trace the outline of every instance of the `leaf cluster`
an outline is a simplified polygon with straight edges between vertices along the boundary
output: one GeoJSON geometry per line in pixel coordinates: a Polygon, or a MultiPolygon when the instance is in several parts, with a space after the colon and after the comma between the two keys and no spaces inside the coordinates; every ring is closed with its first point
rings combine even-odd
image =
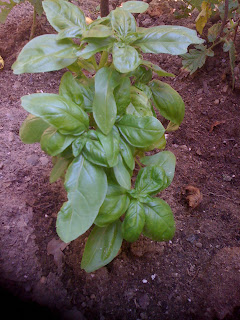
{"type": "Polygon", "coordinates": [[[185,108],[182,98],[172,87],[158,79],[152,80],[153,72],[159,77],[170,77],[174,75],[143,59],[142,53],[160,53],[181,54],[186,52],[189,44],[203,42],[197,36],[195,31],[179,26],[161,26],[147,29],[138,28],[132,13],[146,11],[148,4],[130,1],[113,11],[106,17],[97,19],[88,25],[81,9],[68,2],[61,0],[44,0],[43,7],[49,21],[58,33],[36,37],[24,47],[13,66],[14,73],[54,71],[67,67],[69,69],[62,77],[58,94],[36,93],[22,97],[21,101],[23,108],[30,113],[20,128],[20,138],[25,143],[39,142],[43,151],[53,157],[54,164],[49,180],[53,182],[62,177],[69,200],[63,204],[57,219],[57,233],[62,240],[67,243],[77,238],[93,226],[83,254],[82,267],[89,273],[108,263],[117,255],[123,239],[131,242],[137,240],[141,233],[154,240],[161,241],[169,240],[173,237],[175,228],[173,215],[169,206],[165,201],[153,196],[168,187],[173,179],[176,159],[170,151],[162,151],[153,156],[144,156],[144,152],[165,147],[165,129],[156,116],[155,109],[170,122],[170,128],[178,127],[183,120],[185,108]],[[135,166],[136,157],[141,157],[140,161],[143,165],[138,174],[134,188],[131,180],[135,166]],[[101,58],[96,60],[97,53],[101,58]]]}

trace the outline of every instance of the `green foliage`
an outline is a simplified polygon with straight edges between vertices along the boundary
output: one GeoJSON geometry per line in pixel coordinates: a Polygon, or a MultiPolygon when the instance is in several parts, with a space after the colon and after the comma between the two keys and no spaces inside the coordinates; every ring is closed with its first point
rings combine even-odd
{"type": "Polygon", "coordinates": [[[174,89],[160,80],[152,80],[153,72],[159,77],[173,77],[174,75],[147,61],[142,59],[141,52],[179,54],[186,53],[188,45],[192,43],[202,43],[193,30],[177,26],[163,26],[146,29],[138,28],[132,13],[139,13],[147,9],[147,3],[130,1],[110,13],[107,17],[98,19],[87,26],[82,9],[62,0],[44,0],[43,6],[50,23],[59,34],[39,36],[28,43],[23,49],[12,67],[15,74],[53,71],[67,67],[70,71],[65,72],[62,77],[58,94],[32,94],[22,97],[22,105],[30,114],[20,127],[20,136],[23,142],[28,143],[40,142],[42,150],[52,156],[54,165],[50,177],[50,183],[62,177],[68,198],[57,215],[57,233],[64,242],[70,242],[84,233],[95,224],[87,241],[81,265],[87,272],[91,272],[109,263],[117,254],[124,239],[131,242],[137,240],[141,234],[158,241],[166,241],[173,237],[175,229],[173,214],[168,204],[155,196],[170,185],[173,179],[176,159],[170,151],[164,151],[151,156],[144,156],[144,152],[155,149],[165,149],[165,129],[156,116],[155,109],[170,122],[170,126],[178,127],[183,120],[185,109],[182,99],[174,89]],[[134,188],[132,179],[135,162],[140,155],[143,167],[139,170],[134,188]],[[85,71],[89,71],[95,76],[87,78],[85,71]],[[101,56],[100,61],[96,61],[96,53],[101,56]],[[70,38],[78,38],[78,45],[70,38]]]}

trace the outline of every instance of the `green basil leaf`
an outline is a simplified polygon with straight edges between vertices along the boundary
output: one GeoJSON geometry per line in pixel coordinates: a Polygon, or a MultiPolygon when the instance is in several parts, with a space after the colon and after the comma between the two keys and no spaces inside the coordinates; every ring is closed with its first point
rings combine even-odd
{"type": "Polygon", "coordinates": [[[53,34],[49,34],[47,35],[43,35],[36,37],[26,44],[20,53],[16,61],[12,66],[14,74],[46,72],[49,71],[59,70],[68,66],[74,63],[77,58],[76,54],[78,47],[72,40],[68,39],[61,40],[57,40],[57,35],[53,34]]]}
{"type": "Polygon", "coordinates": [[[88,38],[106,38],[112,35],[113,35],[113,33],[112,29],[104,25],[96,25],[91,28],[83,33],[83,39],[88,38]]]}
{"type": "Polygon", "coordinates": [[[42,119],[31,114],[30,113],[26,119],[25,119],[20,128],[19,134],[21,141],[25,143],[26,144],[31,144],[36,142],[40,142],[41,137],[43,133],[49,126],[49,124],[42,119]]]}
{"type": "Polygon", "coordinates": [[[175,230],[175,224],[173,215],[172,211],[170,207],[164,200],[157,198],[153,198],[151,202],[143,204],[145,212],[145,223],[143,231],[143,234],[153,240],[158,241],[165,241],[170,240],[174,236],[175,230]]]}
{"type": "Polygon", "coordinates": [[[119,153],[118,158],[118,162],[116,166],[114,167],[113,168],[114,174],[116,179],[120,186],[121,186],[126,189],[130,189],[131,187],[131,176],[129,172],[125,166],[121,155],[119,153]]]}
{"type": "Polygon", "coordinates": [[[81,80],[77,79],[76,80],[78,84],[78,89],[81,94],[82,94],[84,101],[85,110],[88,112],[92,112],[92,108],[94,96],[94,83],[93,79],[89,78],[85,80],[79,79],[81,80]]]}
{"type": "Polygon", "coordinates": [[[93,223],[105,198],[107,191],[107,180],[105,172],[99,167],[93,165],[80,155],[74,160],[68,168],[65,179],[65,183],[64,185],[68,193],[68,202],[64,203],[58,215],[57,222],[57,233],[62,240],[67,243],[75,239],[89,229],[93,223]]]}
{"type": "Polygon", "coordinates": [[[117,71],[121,72],[122,73],[127,73],[131,71],[136,69],[139,65],[141,61],[141,60],[138,53],[135,48],[132,47],[123,43],[124,44],[118,43],[114,43],[113,48],[112,54],[113,58],[113,63],[117,71]]]}
{"type": "Polygon", "coordinates": [[[80,106],[82,105],[83,101],[84,100],[80,90],[79,89],[79,83],[73,76],[71,72],[67,72],[62,76],[61,81],[59,88],[59,95],[63,96],[63,97],[72,101],[76,104],[80,106]]]}
{"type": "Polygon", "coordinates": [[[118,221],[108,226],[103,228],[95,226],[92,231],[88,238],[84,251],[81,264],[81,268],[88,272],[92,272],[106,265],[114,259],[118,253],[122,243],[121,224],[122,222],[118,221]]]}
{"type": "Polygon", "coordinates": [[[71,161],[70,159],[61,158],[61,157],[57,159],[57,161],[53,167],[51,171],[50,178],[50,183],[52,183],[56,181],[63,176],[71,161]]]}
{"type": "MultiPolygon", "coordinates": [[[[148,100],[151,99],[152,95],[151,88],[150,90],[149,86],[140,82],[138,82],[134,84],[135,87],[144,93],[144,96],[145,94],[148,100]]],[[[151,108],[152,108],[151,104],[150,107],[151,108]]]]}
{"type": "Polygon", "coordinates": [[[151,165],[141,169],[138,174],[135,184],[135,190],[140,194],[148,194],[152,195],[156,194],[160,191],[164,190],[167,186],[168,182],[166,174],[164,170],[161,166],[155,165],[151,165]]]}
{"type": "Polygon", "coordinates": [[[127,77],[125,77],[120,79],[120,84],[115,88],[114,93],[114,97],[116,102],[117,108],[117,114],[120,115],[125,113],[127,107],[130,103],[130,91],[131,83],[129,78],[127,77]]]}
{"type": "Polygon", "coordinates": [[[163,26],[159,26],[146,29],[141,28],[141,32],[144,30],[142,38],[134,42],[133,45],[138,47],[145,53],[166,53],[174,55],[178,55],[186,53],[189,45],[193,43],[198,44],[205,42],[198,37],[196,31],[185,27],[177,26],[165,25],[161,25],[163,26]]]}
{"type": "Polygon", "coordinates": [[[145,148],[144,147],[144,152],[146,152],[151,151],[155,149],[165,149],[166,145],[166,141],[165,136],[164,134],[162,137],[149,146],[145,148]]]}
{"type": "Polygon", "coordinates": [[[121,4],[123,9],[132,13],[141,13],[145,12],[148,8],[149,7],[148,3],[137,1],[128,1],[121,4]]]}
{"type": "Polygon", "coordinates": [[[54,127],[48,127],[44,132],[41,137],[40,144],[43,151],[52,156],[55,156],[62,152],[72,143],[75,138],[74,136],[60,134],[54,127]]]}
{"type": "Polygon", "coordinates": [[[142,163],[147,166],[155,165],[160,166],[163,168],[166,174],[168,181],[168,185],[170,185],[173,179],[175,170],[176,158],[174,154],[172,152],[168,151],[163,151],[151,156],[146,156],[140,159],[141,163],[142,163]]]}
{"type": "Polygon", "coordinates": [[[135,162],[133,154],[134,152],[134,150],[132,146],[130,146],[121,136],[119,144],[120,149],[120,153],[121,153],[123,159],[130,170],[134,170],[135,166],[135,162]]]}
{"type": "Polygon", "coordinates": [[[150,89],[151,88],[153,100],[156,108],[157,108],[162,116],[176,124],[180,124],[182,121],[184,117],[185,111],[185,105],[180,95],[171,86],[166,83],[162,82],[158,80],[153,80],[149,85],[150,89]]]}
{"type": "MultiPolygon", "coordinates": [[[[160,76],[165,77],[175,77],[175,75],[171,73],[169,73],[164,70],[160,67],[159,66],[152,63],[150,61],[142,60],[141,63],[142,64],[146,66],[152,70],[153,71],[160,76]]],[[[151,80],[150,78],[149,82],[151,80]]]]}
{"type": "Polygon", "coordinates": [[[84,147],[87,140],[87,137],[82,135],[81,136],[74,140],[72,144],[72,149],[74,157],[77,157],[82,151],[83,147],[84,147]]]}
{"type": "Polygon", "coordinates": [[[65,134],[79,135],[88,129],[89,123],[88,115],[78,106],[73,102],[55,94],[39,93],[28,95],[22,97],[21,100],[23,108],[32,114],[41,118],[48,123],[58,129],[60,133],[65,134]]]}
{"type": "Polygon", "coordinates": [[[137,147],[147,147],[149,146],[161,138],[165,130],[160,121],[153,117],[148,116],[146,117],[139,117],[132,115],[124,115],[117,125],[121,133],[130,145],[137,147]]]}
{"type": "Polygon", "coordinates": [[[114,90],[119,83],[119,74],[115,70],[105,67],[97,72],[95,76],[95,94],[93,104],[93,115],[96,122],[98,126],[103,133],[107,135],[111,131],[116,119],[117,113],[117,109],[115,99],[113,93],[114,90]]]}
{"type": "Polygon", "coordinates": [[[144,67],[140,65],[138,68],[128,74],[128,76],[133,76],[135,79],[135,81],[140,82],[145,84],[150,83],[148,82],[152,80],[152,71],[151,69],[147,69],[144,67]]]}
{"type": "Polygon", "coordinates": [[[77,52],[77,56],[82,58],[84,59],[88,59],[98,52],[103,51],[108,51],[113,45],[115,41],[115,39],[110,37],[106,38],[92,38],[88,39],[88,43],[85,48],[77,52]]]}
{"type": "Polygon", "coordinates": [[[131,13],[120,8],[118,8],[113,11],[112,11],[110,15],[112,28],[118,33],[118,35],[124,39],[126,37],[130,34],[136,32],[136,22],[132,14],[131,13]]]}
{"type": "Polygon", "coordinates": [[[108,166],[108,164],[105,151],[101,144],[98,140],[87,139],[83,148],[83,150],[82,152],[85,158],[92,163],[98,165],[106,167],[108,166]]]}
{"type": "Polygon", "coordinates": [[[142,117],[148,116],[152,116],[153,114],[152,115],[151,105],[147,96],[144,92],[140,90],[133,86],[130,88],[131,96],[131,105],[128,107],[126,112],[127,114],[131,114],[142,117]]]}
{"type": "Polygon", "coordinates": [[[84,14],[79,7],[76,6],[66,1],[60,0],[44,0],[42,3],[45,12],[48,20],[55,30],[59,32],[60,31],[68,28],[75,27],[79,27],[83,30],[87,29],[86,28],[86,23],[84,14]]]}
{"type": "Polygon", "coordinates": [[[76,27],[71,27],[64,29],[59,32],[57,36],[57,40],[59,40],[67,38],[81,38],[82,34],[82,28],[78,27],[74,26],[76,27]]]}
{"type": "Polygon", "coordinates": [[[109,167],[113,167],[116,165],[117,165],[118,160],[119,148],[120,136],[118,131],[116,127],[113,127],[113,128],[108,135],[105,135],[99,131],[97,131],[97,135],[105,153],[107,161],[109,167]]]}
{"type": "Polygon", "coordinates": [[[145,222],[145,213],[143,205],[139,202],[135,200],[132,200],[127,211],[126,215],[122,224],[122,234],[124,239],[129,242],[133,242],[137,240],[139,237],[143,229],[145,222]]]}
{"type": "Polygon", "coordinates": [[[108,189],[106,197],[99,211],[99,213],[97,217],[94,222],[97,226],[102,227],[104,227],[118,219],[125,213],[129,205],[130,201],[125,189],[118,185],[112,184],[108,184],[108,189]]]}

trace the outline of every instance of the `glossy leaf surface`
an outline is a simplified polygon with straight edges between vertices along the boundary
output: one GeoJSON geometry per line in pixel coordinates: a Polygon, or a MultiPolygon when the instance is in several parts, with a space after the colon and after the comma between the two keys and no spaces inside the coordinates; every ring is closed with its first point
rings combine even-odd
{"type": "Polygon", "coordinates": [[[49,126],[49,124],[42,119],[31,114],[30,113],[26,119],[25,119],[20,128],[19,134],[22,141],[23,142],[27,144],[31,144],[36,142],[40,142],[41,137],[43,133],[49,126]]]}
{"type": "Polygon", "coordinates": [[[139,65],[141,61],[138,53],[135,48],[129,45],[117,43],[115,43],[113,47],[112,56],[113,54],[113,63],[117,71],[118,71],[122,73],[127,73],[131,71],[136,69],[139,65]]]}
{"type": "Polygon", "coordinates": [[[121,186],[126,189],[130,189],[131,187],[131,176],[123,161],[122,157],[119,153],[118,157],[118,161],[117,165],[113,167],[114,174],[116,179],[120,186],[121,186]]]}
{"type": "Polygon", "coordinates": [[[116,127],[113,127],[113,128],[108,135],[105,135],[99,131],[97,131],[97,135],[105,153],[107,161],[109,167],[113,167],[116,165],[117,165],[118,160],[119,148],[120,136],[118,131],[116,127]]]}
{"type": "Polygon", "coordinates": [[[111,18],[111,22],[112,28],[116,31],[118,35],[124,39],[128,35],[131,33],[137,32],[136,31],[136,22],[133,16],[130,12],[126,11],[121,8],[117,8],[116,10],[112,11],[110,16],[111,18]]]}
{"type": "Polygon", "coordinates": [[[88,129],[89,122],[87,114],[78,106],[70,100],[66,100],[65,98],[55,94],[39,93],[28,95],[22,97],[21,100],[23,108],[32,114],[41,118],[48,123],[58,129],[60,133],[65,134],[80,134],[88,129]]]}
{"type": "Polygon", "coordinates": [[[108,226],[101,228],[97,226],[94,227],[87,241],[83,255],[81,266],[86,272],[92,272],[102,267],[112,261],[117,255],[122,243],[121,224],[122,222],[118,221],[108,226]]]}
{"type": "Polygon", "coordinates": [[[133,155],[134,151],[134,148],[127,143],[123,138],[120,138],[119,146],[120,148],[120,152],[124,161],[130,170],[134,170],[135,166],[135,160],[133,155]]]}
{"type": "Polygon", "coordinates": [[[89,162],[81,155],[74,159],[74,160],[68,168],[66,175],[64,186],[68,193],[68,201],[62,207],[58,215],[57,222],[57,231],[60,238],[65,242],[72,241],[89,229],[93,223],[104,200],[107,192],[107,180],[105,172],[99,167],[95,166],[89,162]]]}
{"type": "Polygon", "coordinates": [[[80,106],[81,106],[84,100],[79,87],[80,87],[80,85],[78,81],[74,78],[71,72],[67,72],[62,76],[61,81],[59,88],[59,95],[63,96],[63,97],[72,101],[76,104],[80,106]]]}
{"type": "Polygon", "coordinates": [[[52,183],[56,181],[63,176],[67,168],[71,161],[71,160],[63,158],[58,158],[56,163],[54,165],[51,171],[50,178],[50,183],[52,183]]]}
{"type": "Polygon", "coordinates": [[[141,13],[145,12],[148,8],[149,7],[148,3],[140,1],[128,1],[121,4],[123,9],[132,13],[141,13]]]}
{"type": "Polygon", "coordinates": [[[82,58],[84,59],[88,59],[98,52],[103,51],[108,51],[113,45],[115,41],[115,39],[110,37],[108,38],[103,38],[105,39],[99,38],[93,38],[90,40],[88,40],[88,43],[85,48],[77,52],[77,56],[82,58]]]}
{"type": "Polygon", "coordinates": [[[120,81],[119,85],[115,88],[114,93],[115,100],[117,107],[117,114],[120,115],[124,113],[125,113],[127,107],[130,103],[130,89],[131,83],[129,78],[127,77],[123,77],[125,78],[121,78],[120,81]]]}

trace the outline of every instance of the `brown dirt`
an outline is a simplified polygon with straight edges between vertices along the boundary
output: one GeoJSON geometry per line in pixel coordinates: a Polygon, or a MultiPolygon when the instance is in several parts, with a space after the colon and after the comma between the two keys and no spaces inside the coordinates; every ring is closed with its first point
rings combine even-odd
{"type": "MultiPolygon", "coordinates": [[[[161,195],[171,206],[175,215],[177,230],[174,239],[166,243],[157,243],[143,237],[132,245],[124,243],[121,253],[111,264],[91,274],[87,274],[79,267],[87,233],[63,249],[59,243],[55,229],[56,215],[66,196],[60,181],[51,185],[49,181],[49,173],[52,166],[49,158],[41,152],[39,145],[23,145],[18,136],[19,127],[27,113],[20,107],[20,96],[39,91],[57,92],[62,71],[37,74],[14,75],[10,68],[20,50],[28,40],[31,26],[32,8],[27,3],[14,8],[4,25],[0,25],[0,55],[5,59],[5,67],[0,73],[1,97],[0,138],[1,142],[0,157],[1,249],[0,253],[1,285],[4,294],[2,312],[7,311],[10,319],[15,308],[24,319],[45,317],[45,319],[97,319],[101,320],[124,319],[160,319],[164,320],[185,319],[240,319],[240,208],[239,175],[240,153],[239,136],[240,104],[239,91],[232,92],[227,55],[220,49],[194,77],[184,77],[180,70],[181,58],[164,55],[147,55],[152,62],[177,75],[175,79],[166,79],[182,96],[186,104],[186,116],[179,130],[168,135],[167,148],[176,154],[177,166],[174,181],[161,195]],[[202,195],[202,202],[195,208],[189,207],[186,198],[188,185],[198,188],[202,195]],[[5,304],[9,298],[13,307],[9,308],[5,304]]],[[[169,6],[177,2],[166,3],[158,9],[161,17],[149,13],[137,16],[141,26],[151,26],[161,24],[176,24],[194,27],[194,18],[185,20],[175,20],[169,6]]],[[[96,18],[98,1],[77,1],[88,16],[96,18]]],[[[38,19],[37,35],[52,31],[44,16],[38,19]]],[[[240,63],[240,34],[237,38],[237,63],[240,63]]]]}

